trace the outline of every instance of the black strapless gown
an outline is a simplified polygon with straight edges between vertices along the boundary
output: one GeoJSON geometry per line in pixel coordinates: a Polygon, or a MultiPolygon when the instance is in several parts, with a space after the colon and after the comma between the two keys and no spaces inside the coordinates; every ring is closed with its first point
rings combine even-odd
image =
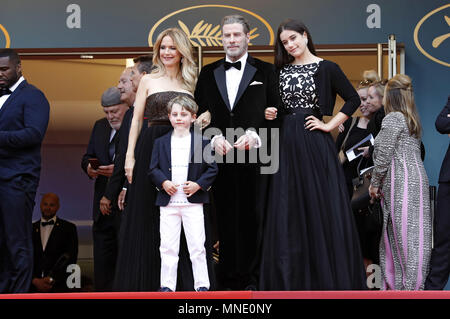
{"type": "MultiPolygon", "coordinates": [[[[171,130],[170,122],[167,117],[167,103],[173,98],[184,93],[173,91],[153,93],[147,98],[145,114],[149,122],[149,127],[142,130],[137,142],[135,150],[135,165],[133,173],[133,181],[127,192],[127,204],[122,216],[119,237],[119,250],[113,291],[157,291],[160,286],[160,258],[159,207],[155,206],[157,191],[150,179],[148,173],[154,141],[171,130]]],[[[177,290],[194,290],[194,283],[191,264],[185,238],[182,231],[180,246],[180,257],[178,265],[177,290]]],[[[207,205],[204,205],[205,212],[206,248],[211,290],[215,288],[215,278],[212,259],[212,245],[210,233],[210,223],[207,205]]]]}

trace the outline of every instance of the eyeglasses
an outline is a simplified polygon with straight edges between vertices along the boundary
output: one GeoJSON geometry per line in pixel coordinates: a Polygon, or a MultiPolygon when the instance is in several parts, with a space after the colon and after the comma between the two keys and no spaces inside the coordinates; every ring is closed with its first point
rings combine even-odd
{"type": "Polygon", "coordinates": [[[362,86],[367,86],[373,82],[369,80],[363,80],[359,82],[359,85],[362,86]]]}

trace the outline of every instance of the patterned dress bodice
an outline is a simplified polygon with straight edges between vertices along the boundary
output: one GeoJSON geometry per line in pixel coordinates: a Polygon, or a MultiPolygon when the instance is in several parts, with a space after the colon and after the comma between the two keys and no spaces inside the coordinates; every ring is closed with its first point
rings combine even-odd
{"type": "Polygon", "coordinates": [[[318,62],[302,65],[294,65],[288,64],[283,67],[280,73],[279,79],[280,81],[280,93],[284,107],[287,109],[303,108],[310,109],[318,109],[318,97],[316,93],[316,87],[313,76],[318,70],[319,63],[318,62]]]}
{"type": "Polygon", "coordinates": [[[145,109],[144,113],[144,117],[151,121],[168,121],[168,115],[167,106],[170,100],[180,95],[185,95],[193,99],[193,96],[189,94],[184,92],[174,91],[163,91],[161,92],[157,92],[152,94],[147,97],[145,109]]]}

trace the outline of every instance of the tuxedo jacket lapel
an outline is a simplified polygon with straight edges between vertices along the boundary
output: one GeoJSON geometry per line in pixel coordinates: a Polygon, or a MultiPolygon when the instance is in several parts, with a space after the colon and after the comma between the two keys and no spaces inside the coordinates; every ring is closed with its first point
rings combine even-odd
{"type": "Polygon", "coordinates": [[[214,70],[214,76],[218,87],[222,98],[224,102],[230,111],[231,111],[231,107],[229,102],[229,98],[227,93],[226,80],[224,64],[222,63],[226,60],[223,60],[221,64],[214,70]]]}
{"type": "Polygon", "coordinates": [[[251,63],[252,61],[250,54],[247,59],[247,63],[246,63],[243,75],[239,86],[234,105],[233,107],[237,105],[240,99],[250,83],[254,76],[257,70],[251,63]]]}
{"type": "Polygon", "coordinates": [[[40,225],[41,221],[40,220],[37,222],[37,226],[34,227],[34,231],[36,238],[35,242],[39,243],[40,252],[41,251],[43,251],[42,240],[41,242],[40,225]]]}
{"type": "Polygon", "coordinates": [[[61,225],[58,218],[57,218],[52,230],[49,235],[45,249],[43,248],[43,244],[41,239],[40,226],[41,222],[40,219],[37,223],[37,226],[35,227],[34,232],[36,233],[36,237],[37,241],[39,244],[40,251],[44,252],[50,248],[54,243],[57,239],[58,234],[60,230],[61,225]]]}
{"type": "MultiPolygon", "coordinates": [[[[46,247],[44,251],[51,249],[51,248],[55,243],[58,237],[58,233],[59,235],[61,225],[59,220],[60,219],[56,218],[56,221],[51,232],[47,241],[46,247]]],[[[42,243],[41,241],[41,245],[42,247],[42,243]]]]}
{"type": "MultiPolygon", "coordinates": [[[[102,133],[103,136],[101,137],[102,141],[106,141],[105,142],[101,142],[101,145],[103,145],[103,154],[105,154],[107,159],[109,160],[109,148],[111,133],[112,129],[108,122],[106,122],[105,127],[102,133]]],[[[113,164],[111,163],[107,162],[110,164],[113,164]]]]}
{"type": "Polygon", "coordinates": [[[26,79],[19,84],[19,85],[12,93],[5,102],[0,110],[0,119],[2,115],[4,113],[5,113],[8,108],[18,96],[18,95],[20,92],[27,84],[26,79]]]}

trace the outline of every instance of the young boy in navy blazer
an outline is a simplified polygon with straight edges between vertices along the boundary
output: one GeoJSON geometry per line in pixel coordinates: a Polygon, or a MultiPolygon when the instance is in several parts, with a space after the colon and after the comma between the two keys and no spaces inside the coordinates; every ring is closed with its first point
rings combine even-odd
{"type": "Polygon", "coordinates": [[[191,129],[191,124],[195,121],[198,107],[194,100],[185,95],[181,95],[169,101],[168,108],[169,117],[173,130],[156,140],[153,149],[149,173],[152,180],[159,192],[156,199],[156,205],[160,207],[160,230],[161,276],[160,291],[176,291],[178,259],[181,227],[182,222],[185,234],[193,270],[194,280],[194,288],[198,291],[208,291],[210,286],[206,259],[203,203],[209,203],[209,196],[208,192],[218,172],[218,168],[211,151],[209,140],[205,139],[198,133],[191,129]]]}

